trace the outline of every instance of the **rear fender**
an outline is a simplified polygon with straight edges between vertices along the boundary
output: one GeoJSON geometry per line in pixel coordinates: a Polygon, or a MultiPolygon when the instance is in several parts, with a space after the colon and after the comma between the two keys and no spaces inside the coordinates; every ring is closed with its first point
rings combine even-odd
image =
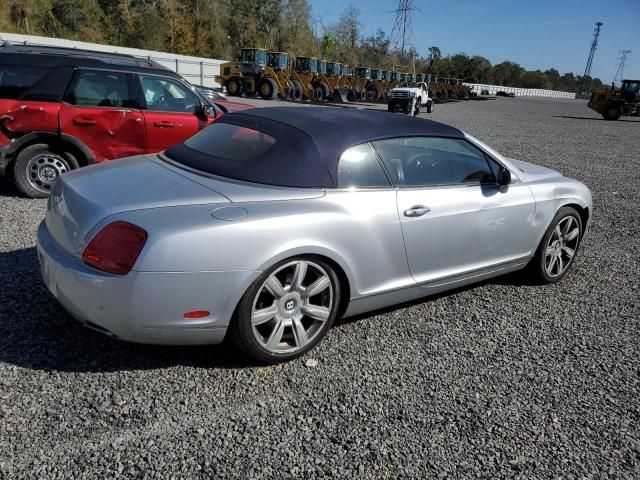
{"type": "Polygon", "coordinates": [[[24,148],[30,145],[41,143],[45,143],[61,150],[69,151],[74,154],[80,165],[86,165],[95,163],[95,157],[92,152],[84,143],[77,139],[68,135],[49,132],[35,131],[37,132],[31,132],[13,139],[11,143],[7,148],[6,153],[7,157],[14,157],[24,148]]]}

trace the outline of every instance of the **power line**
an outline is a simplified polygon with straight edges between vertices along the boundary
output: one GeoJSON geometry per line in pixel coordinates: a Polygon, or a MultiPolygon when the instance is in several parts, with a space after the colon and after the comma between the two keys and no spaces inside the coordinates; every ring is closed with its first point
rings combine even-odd
{"type": "Polygon", "coordinates": [[[599,35],[600,35],[600,30],[603,23],[601,22],[596,22],[596,26],[594,30],[594,37],[591,46],[585,70],[583,75],[581,84],[580,88],[580,92],[584,91],[584,87],[588,76],[589,78],[591,74],[591,70],[595,52],[597,48],[599,35]]]}
{"type": "Polygon", "coordinates": [[[404,65],[405,61],[405,47],[412,43],[413,29],[413,13],[416,11],[420,12],[420,10],[413,5],[413,0],[399,0],[398,7],[397,9],[391,12],[396,14],[394,25],[390,37],[392,45],[396,51],[400,48],[400,65],[404,65]]]}
{"type": "Polygon", "coordinates": [[[624,69],[628,54],[631,53],[631,50],[619,50],[620,57],[618,57],[618,61],[616,73],[613,80],[613,84],[621,83],[624,78],[624,69]]]}

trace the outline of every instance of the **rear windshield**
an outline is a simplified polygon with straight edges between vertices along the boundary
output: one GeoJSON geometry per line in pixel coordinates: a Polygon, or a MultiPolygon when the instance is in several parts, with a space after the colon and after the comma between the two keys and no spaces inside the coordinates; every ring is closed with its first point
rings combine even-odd
{"type": "Polygon", "coordinates": [[[11,65],[0,65],[0,98],[11,99],[15,99],[27,91],[51,70],[50,68],[11,65]]]}
{"type": "Polygon", "coordinates": [[[327,187],[334,186],[334,182],[313,141],[307,134],[291,126],[272,120],[235,113],[225,115],[219,120],[184,142],[173,146],[165,152],[166,156],[181,164],[208,174],[256,183],[278,186],[301,187],[327,187]]]}
{"type": "Polygon", "coordinates": [[[276,143],[275,138],[260,131],[236,125],[220,123],[215,125],[215,128],[208,129],[206,133],[196,135],[185,142],[186,146],[205,155],[214,152],[217,157],[232,161],[247,161],[265,153],[271,147],[276,143]]]}

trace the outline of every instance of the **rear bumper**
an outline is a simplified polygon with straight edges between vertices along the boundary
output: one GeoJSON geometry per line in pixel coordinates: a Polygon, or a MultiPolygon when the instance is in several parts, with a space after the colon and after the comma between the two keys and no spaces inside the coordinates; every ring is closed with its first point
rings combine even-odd
{"type": "Polygon", "coordinates": [[[1,176],[5,175],[9,161],[8,155],[9,153],[9,145],[5,145],[7,146],[0,146],[0,176],[1,176]]]}
{"type": "Polygon", "coordinates": [[[78,259],[61,250],[54,240],[43,221],[38,230],[37,249],[43,279],[49,290],[73,317],[87,326],[106,334],[123,340],[140,343],[175,345],[215,344],[222,342],[236,305],[245,288],[260,273],[248,271],[216,272],[132,272],[123,276],[104,274],[87,266],[78,259]],[[183,313],[194,310],[207,310],[211,312],[211,316],[198,320],[186,320],[183,313]]]}

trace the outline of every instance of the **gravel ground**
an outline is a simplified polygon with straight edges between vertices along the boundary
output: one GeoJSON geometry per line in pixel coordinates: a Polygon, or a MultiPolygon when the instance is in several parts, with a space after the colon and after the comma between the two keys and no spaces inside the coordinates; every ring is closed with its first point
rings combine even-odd
{"type": "Polygon", "coordinates": [[[359,318],[340,321],[315,351],[300,360],[274,367],[253,367],[233,347],[171,348],[134,345],[115,341],[78,326],[56,303],[41,283],[34,244],[36,227],[44,213],[45,201],[20,199],[5,181],[0,189],[0,478],[463,478],[640,478],[640,408],[639,287],[640,121],[605,122],[578,101],[515,98],[438,105],[431,118],[462,127],[506,155],[552,167],[589,185],[595,202],[595,219],[572,272],[557,286],[535,286],[516,275],[359,318]],[[319,362],[313,369],[305,364],[311,357],[319,362]]]}

